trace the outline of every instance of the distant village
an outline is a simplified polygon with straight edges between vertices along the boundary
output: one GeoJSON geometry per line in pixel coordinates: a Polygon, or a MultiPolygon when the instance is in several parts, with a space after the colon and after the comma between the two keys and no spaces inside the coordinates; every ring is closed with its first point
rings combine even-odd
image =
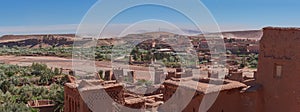
{"type": "MultiPolygon", "coordinates": [[[[112,39],[74,38],[75,35],[34,35],[23,37],[14,35],[12,39],[5,36],[0,38],[0,57],[1,61],[0,68],[0,76],[5,78],[0,81],[1,99],[9,99],[16,98],[11,102],[0,102],[7,108],[0,108],[4,111],[12,110],[21,111],[60,112],[81,112],[104,111],[110,112],[129,111],[165,111],[176,110],[186,112],[206,111],[211,112],[238,112],[247,111],[251,112],[280,111],[290,111],[297,110],[299,102],[297,77],[298,61],[297,47],[290,45],[296,45],[300,30],[296,28],[278,28],[268,27],[262,29],[261,33],[255,33],[256,38],[232,38],[227,34],[216,36],[216,34],[193,36],[188,36],[166,33],[160,34],[153,39],[153,34],[134,34],[121,38],[112,39]],[[86,52],[91,48],[74,46],[74,44],[89,45],[91,41],[96,41],[96,45],[92,47],[95,51],[93,63],[95,69],[91,70],[86,68],[93,66],[85,61],[73,59],[78,56],[89,57],[81,52],[86,52]],[[213,100],[204,100],[209,96],[215,96],[213,100]]],[[[84,60],[89,58],[79,58],[84,60]]]]}
{"type": "MultiPolygon", "coordinates": [[[[154,66],[154,81],[142,80],[137,77],[141,75],[138,70],[128,70],[121,68],[113,68],[99,72],[94,78],[89,80],[83,79],[70,78],[71,82],[65,85],[65,100],[66,98],[65,111],[69,112],[76,111],[82,112],[93,111],[162,111],[177,110],[185,112],[196,112],[200,111],[217,112],[239,112],[246,111],[253,112],[294,111],[299,109],[298,80],[297,70],[299,66],[298,59],[297,47],[289,46],[298,42],[298,34],[300,30],[296,28],[278,28],[268,27],[263,29],[264,34],[259,43],[260,47],[258,61],[258,68],[251,77],[244,76],[242,71],[237,68],[230,68],[222,69],[223,67],[218,66],[214,68],[208,67],[193,68],[185,67],[164,70],[158,66],[154,66]],[[105,102],[106,106],[98,106],[101,102],[105,102]],[[207,72],[195,72],[198,70],[207,72]]],[[[237,41],[247,44],[238,44],[247,49],[247,46],[258,44],[256,41],[242,40],[237,41]]],[[[235,52],[242,52],[249,55],[249,50],[241,50],[239,49],[235,52]]],[[[155,47],[159,42],[152,42],[150,46],[155,47]]],[[[150,59],[155,64],[155,58],[150,59]]],[[[161,50],[158,51],[166,51],[167,49],[161,50]]]]}

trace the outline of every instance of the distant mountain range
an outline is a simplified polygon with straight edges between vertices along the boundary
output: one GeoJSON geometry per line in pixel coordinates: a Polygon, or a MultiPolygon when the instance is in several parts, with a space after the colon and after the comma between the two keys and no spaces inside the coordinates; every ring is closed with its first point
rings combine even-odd
{"type": "MultiPolygon", "coordinates": [[[[45,46],[53,46],[53,44],[61,46],[69,46],[73,43],[74,39],[76,41],[83,41],[81,40],[75,39],[75,34],[44,34],[42,35],[5,35],[1,37],[0,38],[0,47],[4,45],[13,46],[29,46],[34,47],[38,46],[39,42],[45,46]],[[46,38],[47,38],[47,39],[46,41],[40,41],[44,39],[46,38]],[[51,38],[50,39],[46,37],[53,37],[51,38]],[[35,45],[30,45],[31,43],[35,45]],[[26,43],[26,45],[22,44],[26,43]]],[[[111,45],[115,43],[120,39],[142,39],[156,37],[166,36],[171,37],[179,34],[177,34],[166,32],[148,32],[150,33],[134,34],[130,34],[126,36],[119,38],[111,38],[99,39],[98,41],[98,45],[111,45]]],[[[251,30],[247,31],[238,31],[222,32],[223,37],[226,38],[246,39],[250,39],[259,40],[263,34],[261,30],[251,30]]],[[[218,33],[208,33],[205,35],[215,35],[218,33]]],[[[82,38],[84,40],[89,39],[91,38],[82,38]]],[[[199,37],[204,35],[200,34],[199,37]]]]}

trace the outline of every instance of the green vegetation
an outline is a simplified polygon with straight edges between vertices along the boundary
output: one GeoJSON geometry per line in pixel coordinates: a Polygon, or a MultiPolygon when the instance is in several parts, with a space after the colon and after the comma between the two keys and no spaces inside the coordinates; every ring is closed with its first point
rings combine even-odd
{"type": "Polygon", "coordinates": [[[135,62],[150,63],[154,58],[156,61],[157,62],[161,62],[161,64],[167,67],[176,68],[183,66],[190,67],[192,67],[196,65],[198,63],[194,60],[193,60],[192,56],[187,54],[177,54],[174,52],[158,52],[157,49],[153,49],[147,50],[135,47],[131,52],[132,57],[135,62]]]}
{"type": "MultiPolygon", "coordinates": [[[[173,53],[168,53],[158,52],[154,49],[147,50],[136,47],[129,51],[126,50],[130,49],[130,46],[97,46],[99,47],[86,48],[82,48],[62,47],[53,47],[41,48],[43,47],[37,48],[29,48],[31,49],[20,47],[3,47],[0,51],[0,55],[5,55],[26,56],[55,56],[59,57],[72,58],[72,56],[80,56],[81,58],[94,59],[97,61],[103,61],[105,60],[110,61],[112,56],[115,58],[122,57],[124,57],[120,59],[125,62],[129,61],[129,57],[123,56],[127,54],[133,55],[132,56],[135,62],[137,62],[150,63],[153,58],[161,62],[167,67],[171,67],[174,68],[182,66],[185,62],[182,60],[186,61],[188,65],[184,65],[189,67],[189,63],[190,64],[195,65],[195,62],[188,62],[185,60],[187,59],[182,59],[180,58],[185,56],[180,56],[173,53]]],[[[58,73],[57,69],[55,72],[58,73]]],[[[48,83],[46,82],[44,81],[44,83],[48,83]]]]}
{"type": "Polygon", "coordinates": [[[111,50],[112,50],[112,46],[100,46],[102,47],[88,48],[83,48],[79,49],[79,48],[76,49],[72,47],[59,47],[35,48],[14,47],[10,48],[8,47],[4,47],[0,49],[0,55],[6,55],[25,56],[53,56],[71,58],[73,54],[73,53],[78,54],[78,50],[81,56],[83,53],[85,56],[86,57],[92,57],[88,54],[93,53],[95,53],[91,56],[95,57],[95,59],[99,61],[106,60],[110,60],[111,50]],[[95,51],[90,51],[93,50],[95,51]]]}
{"type": "Polygon", "coordinates": [[[53,70],[49,68],[43,64],[34,63],[30,66],[22,66],[12,65],[0,64],[0,111],[5,112],[34,112],[38,110],[30,108],[25,105],[28,101],[37,100],[47,99],[55,101],[56,111],[63,111],[64,92],[63,85],[67,80],[64,74],[60,70],[56,68],[53,70]]]}
{"type": "Polygon", "coordinates": [[[258,54],[249,54],[246,60],[247,62],[248,67],[253,68],[257,68],[258,62],[258,54]]]}
{"type": "Polygon", "coordinates": [[[8,47],[4,47],[0,49],[0,55],[8,55],[25,56],[53,56],[66,57],[70,57],[72,56],[72,52],[73,48],[71,47],[56,47],[40,48],[31,48],[15,47],[10,48],[8,47]]]}
{"type": "Polygon", "coordinates": [[[240,55],[238,56],[242,59],[237,61],[239,62],[237,62],[239,66],[239,68],[249,67],[250,68],[257,68],[258,62],[258,54],[251,54],[247,55],[240,55]]]}
{"type": "Polygon", "coordinates": [[[152,83],[154,82],[150,81],[144,79],[140,79],[142,80],[137,80],[136,85],[143,86],[143,85],[148,86],[152,86],[154,84],[152,83]]]}
{"type": "Polygon", "coordinates": [[[99,78],[104,79],[103,72],[104,74],[103,70],[99,70],[98,72],[99,78]]]}

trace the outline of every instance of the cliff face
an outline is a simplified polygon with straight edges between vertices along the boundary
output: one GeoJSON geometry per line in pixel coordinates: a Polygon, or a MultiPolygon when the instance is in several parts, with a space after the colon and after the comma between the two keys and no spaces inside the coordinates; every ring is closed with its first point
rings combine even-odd
{"type": "MultiPolygon", "coordinates": [[[[90,39],[84,39],[86,38],[78,39],[80,38],[75,38],[75,34],[51,34],[49,35],[5,35],[1,37],[0,38],[0,47],[4,47],[5,46],[10,47],[14,47],[14,46],[31,48],[46,47],[54,47],[52,46],[59,47],[72,47],[75,41],[78,44],[84,44],[90,41],[90,39]]],[[[104,39],[99,39],[97,43],[98,46],[108,46],[113,45],[116,41],[117,39],[110,38],[106,38],[104,39]]]]}
{"type": "Polygon", "coordinates": [[[57,37],[70,38],[70,39],[75,37],[75,34],[48,34],[50,35],[45,34],[41,35],[43,34],[39,35],[5,35],[1,37],[0,38],[0,42],[3,41],[9,41],[20,40],[31,39],[36,38],[36,39],[44,37],[57,37]]]}
{"type": "Polygon", "coordinates": [[[27,47],[31,48],[36,47],[40,47],[57,46],[70,46],[74,43],[73,42],[75,35],[73,34],[56,34],[54,35],[6,35],[1,37],[0,40],[0,47],[6,46],[9,47],[17,46],[20,47],[27,47]]]}

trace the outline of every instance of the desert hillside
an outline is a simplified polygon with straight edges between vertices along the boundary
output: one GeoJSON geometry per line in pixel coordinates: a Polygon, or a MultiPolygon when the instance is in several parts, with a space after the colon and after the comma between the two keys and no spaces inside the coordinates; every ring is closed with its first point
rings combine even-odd
{"type": "Polygon", "coordinates": [[[24,47],[34,48],[37,47],[43,47],[62,46],[69,46],[73,44],[74,39],[75,35],[73,34],[46,34],[44,35],[5,35],[1,37],[0,38],[0,46],[15,47],[13,46],[24,47]]]}
{"type": "MultiPolygon", "coordinates": [[[[6,46],[8,47],[12,47],[16,46],[21,47],[35,48],[40,47],[57,47],[64,46],[62,47],[68,46],[72,46],[74,42],[86,43],[86,42],[90,41],[91,38],[87,38],[75,39],[75,34],[45,34],[43,35],[5,35],[1,37],[0,38],[0,47],[6,46]]],[[[181,35],[165,32],[148,32],[150,33],[136,34],[130,34],[126,36],[118,38],[112,38],[98,39],[97,45],[100,46],[109,46],[119,42],[119,40],[143,39],[157,37],[161,38],[168,37],[179,36],[181,35]]],[[[225,39],[226,38],[247,39],[251,39],[258,40],[260,39],[262,35],[262,31],[260,30],[251,30],[249,31],[238,31],[224,32],[222,33],[225,39]]],[[[206,35],[213,35],[217,33],[215,33],[210,33],[206,35]]],[[[202,33],[199,37],[203,36],[202,33]]]]}
{"type": "MultiPolygon", "coordinates": [[[[263,32],[260,30],[250,30],[246,31],[234,31],[226,32],[222,32],[223,37],[225,38],[229,38],[242,39],[247,39],[260,40],[261,36],[262,38],[263,32]]],[[[217,33],[209,33],[206,35],[214,35],[217,33]]],[[[202,36],[202,35],[203,34],[199,35],[202,36]]]]}

